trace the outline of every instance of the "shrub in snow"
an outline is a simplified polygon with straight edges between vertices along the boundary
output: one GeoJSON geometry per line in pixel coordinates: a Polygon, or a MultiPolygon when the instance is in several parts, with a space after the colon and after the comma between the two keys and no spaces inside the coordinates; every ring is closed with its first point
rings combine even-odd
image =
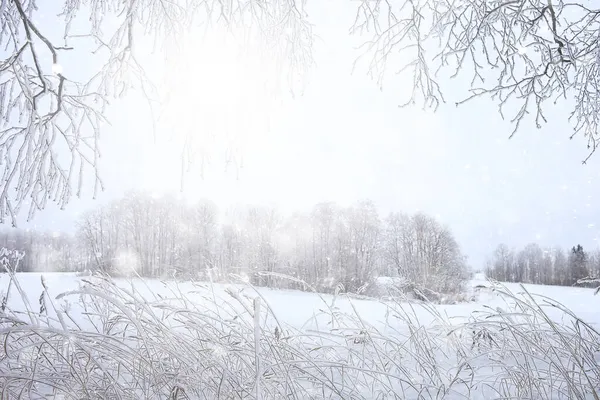
{"type": "Polygon", "coordinates": [[[0,272],[15,273],[19,271],[20,263],[24,256],[24,253],[14,250],[10,250],[6,248],[0,248],[0,272]]]}
{"type": "Polygon", "coordinates": [[[405,278],[397,277],[378,277],[373,284],[369,286],[368,294],[373,297],[386,298],[391,298],[398,297],[427,302],[431,302],[437,304],[455,304],[472,300],[467,294],[462,292],[440,293],[433,290],[428,287],[418,285],[405,278]]]}
{"type": "Polygon", "coordinates": [[[405,279],[409,284],[404,287],[412,292],[415,287],[420,293],[414,295],[421,296],[425,290],[431,291],[430,295],[437,294],[450,294],[459,293],[464,290],[464,285],[469,276],[465,258],[462,254],[458,245],[450,230],[431,217],[420,213],[411,216],[400,213],[391,213],[386,222],[386,228],[383,238],[383,256],[385,263],[396,270],[397,274],[405,279]]]}

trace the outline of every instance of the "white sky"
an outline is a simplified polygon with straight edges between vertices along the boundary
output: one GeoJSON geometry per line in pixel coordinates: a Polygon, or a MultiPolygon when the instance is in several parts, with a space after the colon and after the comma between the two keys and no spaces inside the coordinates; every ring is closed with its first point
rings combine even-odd
{"type": "MultiPolygon", "coordinates": [[[[212,198],[222,209],[234,203],[271,203],[286,211],[308,209],[317,202],[327,200],[347,204],[366,198],[375,201],[384,217],[389,211],[423,211],[437,216],[454,231],[473,267],[479,267],[499,242],[520,246],[532,241],[545,245],[572,246],[580,242],[587,249],[595,248],[600,231],[596,201],[599,197],[600,153],[582,167],[581,162],[587,154],[584,139],[567,140],[572,131],[563,105],[549,111],[550,122],[538,131],[533,124],[526,124],[512,140],[507,139],[513,127],[501,118],[493,101],[482,100],[456,108],[453,104],[464,96],[465,80],[445,85],[448,104],[442,104],[436,113],[426,112],[417,107],[402,109],[397,108],[408,86],[397,78],[388,80],[382,92],[360,69],[351,76],[352,62],[357,53],[352,50],[354,42],[346,36],[354,15],[346,2],[339,0],[319,0],[320,9],[308,8],[315,32],[320,38],[315,45],[316,66],[311,72],[308,85],[302,96],[296,98],[282,97],[273,117],[270,131],[250,143],[244,153],[244,165],[238,175],[233,167],[226,171],[218,153],[203,178],[192,174],[186,176],[186,196],[212,198]]],[[[79,212],[121,195],[128,189],[143,188],[158,191],[178,190],[180,165],[177,152],[166,150],[169,143],[152,144],[152,128],[139,99],[131,97],[111,110],[112,126],[106,128],[101,143],[103,150],[102,173],[107,189],[95,203],[91,199],[91,187],[84,199],[74,200],[66,212],[52,207],[38,214],[33,224],[39,229],[70,230],[79,212]]],[[[69,65],[80,64],[82,59],[64,59],[65,75],[69,75],[69,65]]]]}

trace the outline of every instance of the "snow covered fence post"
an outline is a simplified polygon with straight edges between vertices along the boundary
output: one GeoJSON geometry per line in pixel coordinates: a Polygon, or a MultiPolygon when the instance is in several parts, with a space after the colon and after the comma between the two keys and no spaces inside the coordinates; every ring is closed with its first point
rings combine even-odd
{"type": "Polygon", "coordinates": [[[256,376],[255,387],[256,399],[259,400],[261,399],[260,388],[260,377],[261,373],[260,368],[260,353],[259,355],[260,347],[260,297],[256,297],[254,300],[254,329],[255,351],[255,360],[256,376]]]}

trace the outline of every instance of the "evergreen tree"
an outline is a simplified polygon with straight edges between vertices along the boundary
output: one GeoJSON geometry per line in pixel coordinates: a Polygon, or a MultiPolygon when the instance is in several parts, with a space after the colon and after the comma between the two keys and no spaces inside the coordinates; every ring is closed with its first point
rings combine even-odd
{"type": "Polygon", "coordinates": [[[571,277],[571,284],[575,284],[580,279],[584,278],[588,276],[587,261],[587,255],[584,250],[582,246],[578,244],[578,245],[573,247],[569,259],[569,270],[571,277]]]}

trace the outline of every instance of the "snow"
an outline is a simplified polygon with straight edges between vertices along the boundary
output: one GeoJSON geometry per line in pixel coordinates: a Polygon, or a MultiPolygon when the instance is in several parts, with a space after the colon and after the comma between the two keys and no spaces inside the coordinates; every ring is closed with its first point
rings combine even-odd
{"type": "Polygon", "coordinates": [[[402,278],[398,277],[381,276],[376,278],[376,284],[383,286],[400,286],[406,283],[406,280],[402,278]]]}
{"type": "MultiPolygon", "coordinates": [[[[203,312],[214,312],[222,321],[235,319],[246,311],[250,313],[260,297],[264,316],[265,309],[271,309],[275,317],[271,319],[264,318],[263,327],[267,332],[280,324],[285,331],[296,332],[297,336],[307,335],[307,342],[318,344],[327,338],[337,345],[313,356],[322,363],[346,363],[354,359],[353,352],[360,348],[363,353],[361,360],[376,360],[369,357],[365,340],[377,340],[376,334],[388,339],[382,346],[390,352],[397,351],[392,345],[395,339],[415,336],[415,355],[404,354],[402,367],[409,371],[413,384],[427,384],[426,360],[428,356],[418,353],[420,345],[429,343],[437,368],[460,375],[466,373],[463,366],[444,353],[447,349],[438,346],[451,346],[453,340],[468,340],[461,335],[454,337],[439,324],[441,320],[450,325],[458,327],[482,313],[491,313],[495,310],[513,310],[518,296],[513,299],[501,296],[491,289],[491,285],[480,273],[469,284],[469,292],[476,297],[476,301],[450,305],[427,306],[400,304],[374,299],[327,295],[288,290],[277,290],[266,288],[253,288],[243,284],[214,284],[166,281],[151,279],[118,279],[117,286],[138,294],[151,303],[159,299],[172,299],[175,293],[183,293],[190,302],[186,307],[204,306],[203,312]],[[355,329],[362,326],[371,332],[369,338],[355,329]],[[406,314],[390,315],[399,310],[395,307],[406,308],[406,314]],[[418,325],[427,327],[427,332],[411,330],[418,325]],[[320,339],[308,339],[314,332],[319,332],[320,339]]],[[[79,324],[85,329],[90,327],[76,296],[59,297],[61,293],[76,291],[88,282],[96,282],[96,278],[63,273],[20,273],[18,277],[19,285],[28,296],[31,310],[38,308],[37,300],[44,290],[42,276],[47,289],[46,308],[49,314],[56,315],[48,302],[53,301],[58,308],[68,307],[72,316],[79,314],[79,324]]],[[[506,284],[505,288],[514,293],[522,292],[524,287],[540,304],[548,299],[555,299],[592,326],[598,326],[600,315],[594,306],[598,300],[592,289],[533,285],[506,284]]],[[[493,382],[499,373],[495,366],[497,359],[483,358],[472,348],[473,354],[469,366],[483,382],[493,382]]],[[[226,345],[215,342],[207,346],[214,359],[222,360],[231,354],[226,345]]],[[[250,318],[249,343],[259,343],[263,334],[257,325],[260,320],[254,315],[254,323],[250,318]]],[[[356,389],[366,398],[378,391],[368,382],[355,378],[356,389]]],[[[8,304],[10,309],[25,311],[25,305],[13,286],[8,304]]],[[[556,306],[546,310],[548,316],[564,324],[570,324],[569,320],[556,306]]],[[[482,385],[478,390],[468,394],[470,398],[488,398],[491,394],[482,385]]],[[[9,281],[8,274],[0,274],[0,298],[4,297],[9,281]]],[[[508,352],[503,361],[519,363],[519,356],[508,352]]],[[[466,394],[448,389],[448,394],[442,397],[454,399],[466,394]]],[[[487,328],[483,326],[478,339],[485,345],[487,328]]],[[[261,371],[268,373],[270,362],[261,360],[261,371]]],[[[380,284],[394,283],[392,278],[382,278],[380,284]]],[[[453,379],[440,377],[440,382],[447,385],[453,379]]],[[[23,351],[22,357],[33,356],[30,349],[23,351]]],[[[517,327],[520,315],[506,317],[514,319],[517,327]]],[[[259,390],[258,380],[250,390],[259,390]]],[[[361,364],[360,368],[381,368],[361,364]]],[[[372,376],[356,372],[356,377],[372,376]]],[[[259,360],[258,352],[249,358],[259,360]]],[[[172,319],[173,329],[180,329],[172,319]]],[[[331,379],[345,379],[343,374],[331,379]]],[[[599,354],[594,354],[596,361],[600,359],[599,354]]],[[[0,360],[0,373],[4,364],[0,360]]],[[[141,312],[131,308],[132,313],[141,312]]]]}
{"type": "MultiPolygon", "coordinates": [[[[214,284],[214,291],[219,303],[227,301],[231,298],[226,292],[228,289],[241,290],[243,296],[255,297],[259,294],[280,321],[294,328],[301,329],[309,327],[317,314],[321,313],[325,305],[334,304],[341,312],[352,313],[355,309],[364,321],[376,326],[382,324],[388,311],[389,302],[365,298],[343,297],[290,290],[279,290],[267,288],[250,288],[241,284],[214,284]]],[[[594,325],[600,323],[600,315],[597,311],[596,302],[600,300],[593,295],[594,290],[586,288],[533,285],[522,285],[535,297],[541,300],[548,298],[557,301],[587,322],[594,325]]],[[[72,273],[20,273],[17,278],[30,299],[37,299],[43,289],[41,281],[43,275],[49,294],[52,299],[61,293],[77,290],[89,277],[80,277],[72,273]]],[[[126,287],[132,284],[149,300],[155,299],[157,295],[167,296],[175,288],[195,298],[197,287],[190,282],[178,282],[153,279],[135,279],[115,279],[120,285],[126,287]]],[[[436,309],[452,320],[466,319],[474,313],[489,308],[506,307],[506,302],[499,296],[487,290],[478,294],[476,302],[469,302],[452,305],[435,305],[436,309]]],[[[13,289],[8,305],[14,309],[24,309],[19,295],[13,289]]],[[[492,286],[484,278],[482,274],[478,274],[469,284],[470,290],[478,285],[492,286]]],[[[0,274],[0,294],[5,293],[9,278],[8,274],[0,274]]],[[[522,292],[521,285],[514,283],[501,284],[514,293],[522,292]]],[[[396,282],[396,278],[383,277],[378,281],[385,284],[396,282]]],[[[422,318],[428,313],[423,312],[422,318]]]]}

